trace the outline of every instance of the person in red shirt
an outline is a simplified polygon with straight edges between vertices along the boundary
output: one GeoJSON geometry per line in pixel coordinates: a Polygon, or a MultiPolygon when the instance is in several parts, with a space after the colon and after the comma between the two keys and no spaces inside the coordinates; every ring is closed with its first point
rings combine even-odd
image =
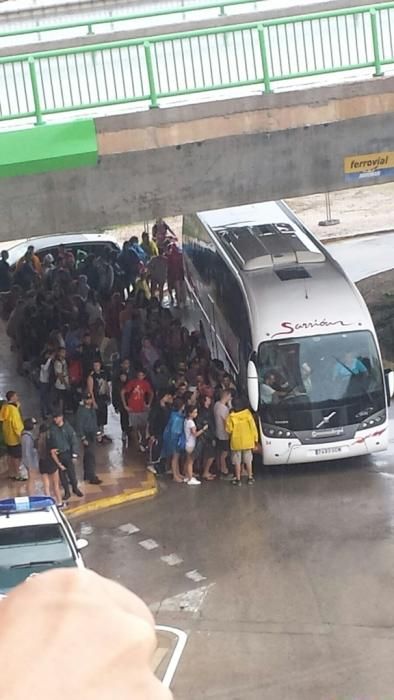
{"type": "Polygon", "coordinates": [[[166,257],[167,257],[167,281],[169,294],[172,302],[173,303],[172,291],[175,290],[177,305],[182,308],[185,303],[186,298],[184,274],[183,255],[182,251],[175,242],[169,245],[166,257]]]}
{"type": "Polygon", "coordinates": [[[135,428],[137,435],[140,451],[145,451],[144,443],[148,414],[154,395],[152,388],[146,377],[145,371],[141,369],[137,373],[136,378],[128,381],[121,391],[121,398],[123,405],[129,416],[129,424],[131,428],[135,428]]]}

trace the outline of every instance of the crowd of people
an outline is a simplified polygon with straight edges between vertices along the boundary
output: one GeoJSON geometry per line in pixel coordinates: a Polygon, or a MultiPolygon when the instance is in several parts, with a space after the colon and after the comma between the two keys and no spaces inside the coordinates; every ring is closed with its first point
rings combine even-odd
{"type": "Polygon", "coordinates": [[[95,447],[113,441],[107,430],[108,410],[111,403],[119,419],[124,448],[133,443],[146,456],[147,468],[156,474],[172,473],[173,482],[194,485],[220,477],[231,479],[235,485],[241,484],[242,468],[247,474],[248,482],[253,483],[252,459],[258,438],[254,418],[221,361],[212,359],[202,333],[183,327],[178,310],[186,303],[182,252],[170,227],[160,218],[153,227],[152,236],[143,231],[140,242],[135,235],[117,252],[106,247],[98,256],[72,252],[60,244],[54,255],[48,253],[41,261],[31,245],[13,270],[9,269],[6,250],[1,253],[0,276],[2,312],[17,360],[18,371],[29,375],[39,388],[41,423],[29,418],[22,422],[19,399],[15,391],[10,390],[0,411],[4,439],[8,452],[9,479],[25,479],[22,463],[27,473],[29,494],[33,493],[36,473],[41,472],[45,494],[53,495],[59,505],[70,497],[70,488],[80,498],[83,494],[76,479],[75,461],[82,451],[84,480],[94,484],[101,483],[96,473],[95,447]]]}

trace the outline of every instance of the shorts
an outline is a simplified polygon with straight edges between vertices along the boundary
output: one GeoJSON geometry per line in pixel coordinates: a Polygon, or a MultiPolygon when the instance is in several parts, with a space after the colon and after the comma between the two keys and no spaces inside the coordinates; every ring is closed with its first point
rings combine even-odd
{"type": "Polygon", "coordinates": [[[202,460],[212,459],[215,458],[217,453],[216,448],[216,441],[209,439],[206,440],[199,438],[197,442],[195,453],[197,459],[202,460]]]}
{"type": "Polygon", "coordinates": [[[240,466],[243,464],[248,467],[252,467],[253,457],[253,453],[251,448],[247,450],[231,451],[231,458],[233,466],[240,466]]]}
{"type": "Polygon", "coordinates": [[[145,411],[144,412],[140,412],[136,413],[130,412],[129,415],[129,426],[136,429],[140,428],[144,428],[146,426],[148,418],[148,413],[149,412],[145,411]]]}
{"type": "Polygon", "coordinates": [[[53,458],[48,457],[48,458],[39,460],[39,470],[40,474],[45,474],[50,475],[56,473],[57,470],[58,472],[58,468],[56,464],[52,459],[53,458]]]}
{"type": "Polygon", "coordinates": [[[22,449],[21,444],[16,444],[18,445],[7,445],[6,450],[7,448],[7,454],[11,457],[17,459],[21,459],[22,457],[22,449]]]}
{"type": "Polygon", "coordinates": [[[218,453],[228,452],[229,450],[229,439],[224,440],[218,439],[216,439],[216,448],[218,453]]]}
{"type": "Polygon", "coordinates": [[[186,444],[185,450],[188,455],[193,455],[195,451],[196,447],[196,443],[194,442],[195,443],[186,444]]]}

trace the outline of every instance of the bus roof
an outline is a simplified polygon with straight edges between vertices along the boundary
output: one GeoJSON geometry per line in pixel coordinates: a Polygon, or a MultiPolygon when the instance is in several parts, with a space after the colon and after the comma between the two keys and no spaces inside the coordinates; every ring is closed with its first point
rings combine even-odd
{"type": "Polygon", "coordinates": [[[367,308],[360,294],[339,265],[324,247],[283,202],[267,202],[220,210],[200,212],[196,215],[210,232],[227,263],[241,281],[250,311],[253,341],[255,348],[261,341],[368,329],[374,333],[373,325],[367,308]],[[286,229],[283,223],[291,227],[292,231],[286,229]]]}
{"type": "Polygon", "coordinates": [[[244,270],[270,268],[274,265],[282,266],[308,262],[322,262],[325,258],[324,250],[316,245],[316,240],[304,226],[282,202],[268,202],[208,212],[202,212],[199,216],[204,223],[222,239],[224,244],[228,249],[238,267],[244,270]]]}

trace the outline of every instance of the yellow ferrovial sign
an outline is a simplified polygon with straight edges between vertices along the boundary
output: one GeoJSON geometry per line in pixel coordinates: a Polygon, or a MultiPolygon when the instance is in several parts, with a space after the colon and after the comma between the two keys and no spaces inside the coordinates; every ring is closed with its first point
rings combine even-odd
{"type": "Polygon", "coordinates": [[[388,152],[369,153],[369,154],[346,156],[344,159],[344,172],[346,181],[352,181],[375,177],[385,177],[394,175],[394,152],[386,151],[388,152]]]}

